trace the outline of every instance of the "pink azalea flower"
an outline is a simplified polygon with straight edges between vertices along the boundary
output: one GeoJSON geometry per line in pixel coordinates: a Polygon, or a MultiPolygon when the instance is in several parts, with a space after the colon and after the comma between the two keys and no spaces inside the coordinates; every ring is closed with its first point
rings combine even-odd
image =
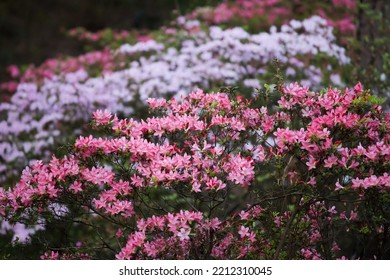
{"type": "Polygon", "coordinates": [[[118,239],[119,238],[123,237],[123,231],[120,229],[118,229],[115,235],[118,239]]]}
{"type": "Polygon", "coordinates": [[[332,155],[330,156],[324,160],[324,167],[329,168],[330,168],[334,165],[336,165],[338,160],[336,156],[332,155]]]}
{"type": "Polygon", "coordinates": [[[242,221],[243,220],[247,220],[249,217],[249,213],[243,210],[239,213],[239,215],[242,221]]]}
{"type": "Polygon", "coordinates": [[[190,229],[181,228],[179,232],[177,234],[178,238],[179,236],[180,241],[188,240],[190,239],[189,235],[191,231],[190,229]]]}
{"type": "Polygon", "coordinates": [[[68,188],[71,190],[75,193],[82,191],[81,185],[82,187],[82,185],[83,184],[77,181],[76,181],[68,188]]]}
{"type": "Polygon", "coordinates": [[[311,176],[308,182],[309,185],[314,186],[315,186],[317,182],[316,181],[315,177],[311,176]]]}
{"type": "Polygon", "coordinates": [[[352,221],[356,220],[358,215],[358,213],[354,211],[352,211],[350,212],[350,216],[349,220],[352,221]]]}
{"type": "Polygon", "coordinates": [[[97,123],[97,124],[101,125],[105,125],[109,123],[111,119],[112,115],[111,112],[110,112],[107,110],[101,111],[103,110],[98,110],[93,113],[93,117],[97,123]]]}
{"type": "Polygon", "coordinates": [[[340,190],[345,188],[339,183],[339,182],[338,180],[335,185],[336,186],[335,191],[339,191],[340,190]]]}
{"type": "Polygon", "coordinates": [[[239,232],[238,230],[238,234],[239,234],[241,238],[246,238],[244,237],[250,236],[249,230],[250,229],[244,226],[241,226],[239,232]]]}
{"type": "Polygon", "coordinates": [[[315,159],[311,154],[309,157],[309,161],[305,164],[308,166],[308,170],[311,170],[316,168],[317,161],[315,159]]]}

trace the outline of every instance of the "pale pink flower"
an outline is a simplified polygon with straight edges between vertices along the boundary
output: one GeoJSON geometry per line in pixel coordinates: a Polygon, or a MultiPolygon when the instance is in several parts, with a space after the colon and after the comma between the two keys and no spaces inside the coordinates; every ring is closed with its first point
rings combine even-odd
{"type": "Polygon", "coordinates": [[[238,234],[239,234],[241,238],[246,238],[244,237],[250,236],[249,229],[248,227],[242,226],[241,225],[239,232],[238,230],[238,234]]]}
{"type": "Polygon", "coordinates": [[[333,214],[337,214],[336,208],[337,207],[333,206],[328,209],[329,213],[333,214]]]}
{"type": "Polygon", "coordinates": [[[350,217],[349,220],[352,221],[356,220],[358,215],[358,213],[352,210],[350,213],[350,217]]]}
{"type": "Polygon", "coordinates": [[[82,185],[83,184],[77,181],[76,181],[68,188],[71,190],[75,193],[82,191],[81,185],[82,187],[82,185]]]}
{"type": "Polygon", "coordinates": [[[242,221],[243,220],[247,220],[249,217],[249,213],[243,210],[239,213],[239,215],[242,221]]]}
{"type": "Polygon", "coordinates": [[[118,229],[115,235],[118,239],[119,238],[123,237],[123,231],[120,229],[118,229]]]}
{"type": "Polygon", "coordinates": [[[192,191],[197,192],[201,192],[200,186],[202,185],[196,180],[195,179],[192,185],[192,191]]]}
{"type": "Polygon", "coordinates": [[[181,228],[179,232],[177,234],[178,238],[179,236],[180,241],[188,240],[190,239],[189,235],[191,231],[190,229],[181,228]]]}
{"type": "Polygon", "coordinates": [[[308,170],[311,170],[316,168],[317,161],[315,159],[311,154],[309,157],[309,161],[305,164],[308,166],[308,170]]]}
{"type": "Polygon", "coordinates": [[[309,185],[314,186],[316,185],[316,180],[314,176],[311,176],[308,182],[309,185]]]}
{"type": "Polygon", "coordinates": [[[336,186],[335,191],[339,191],[340,190],[345,188],[339,183],[339,182],[338,180],[335,185],[336,186]]]}
{"type": "Polygon", "coordinates": [[[111,119],[112,115],[108,110],[98,110],[93,113],[93,117],[97,123],[97,124],[101,125],[105,125],[109,123],[111,119]]]}

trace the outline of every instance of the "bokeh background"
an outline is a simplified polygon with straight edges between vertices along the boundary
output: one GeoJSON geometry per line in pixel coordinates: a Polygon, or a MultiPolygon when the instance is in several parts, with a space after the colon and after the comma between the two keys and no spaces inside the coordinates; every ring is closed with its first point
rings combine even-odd
{"type": "Polygon", "coordinates": [[[48,58],[60,55],[77,55],[83,51],[83,43],[65,35],[66,31],[73,28],[81,26],[90,31],[97,31],[107,28],[126,30],[133,29],[146,30],[155,29],[171,20],[177,15],[193,10],[196,6],[215,5],[222,1],[214,0],[197,0],[193,1],[181,0],[85,0],[38,0],[34,1],[24,0],[0,0],[0,76],[3,80],[6,74],[5,69],[9,64],[39,64],[48,58]]]}

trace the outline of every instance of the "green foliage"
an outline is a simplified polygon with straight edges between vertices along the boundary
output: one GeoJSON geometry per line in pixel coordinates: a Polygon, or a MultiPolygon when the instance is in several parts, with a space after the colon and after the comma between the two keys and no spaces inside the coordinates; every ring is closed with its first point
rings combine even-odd
{"type": "MultiPolygon", "coordinates": [[[[353,55],[355,65],[354,74],[367,88],[371,88],[373,93],[386,98],[390,92],[390,38],[388,35],[390,31],[390,5],[389,1],[381,1],[362,0],[358,1],[359,12],[357,18],[357,38],[355,43],[351,41],[351,45],[354,50],[353,55]]],[[[385,106],[389,106],[388,100],[385,106]]],[[[380,102],[380,100],[375,100],[375,102],[380,102]]]]}

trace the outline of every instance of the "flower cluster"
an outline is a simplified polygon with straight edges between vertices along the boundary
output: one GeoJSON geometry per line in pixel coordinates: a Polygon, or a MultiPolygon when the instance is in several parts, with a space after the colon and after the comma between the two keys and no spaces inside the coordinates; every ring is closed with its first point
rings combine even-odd
{"type": "MultiPolygon", "coordinates": [[[[198,87],[217,88],[242,82],[243,89],[248,88],[251,93],[254,87],[260,87],[258,79],[269,72],[269,65],[275,56],[286,68],[287,79],[303,78],[302,83],[317,87],[330,77],[327,70],[321,70],[312,64],[318,54],[329,57],[322,62],[328,63],[330,58],[334,58],[338,65],[350,62],[343,49],[335,44],[331,29],[321,17],[313,17],[303,21],[294,21],[282,26],[280,31],[273,27],[269,33],[264,32],[252,35],[239,28],[224,30],[216,26],[204,31],[194,31],[194,27],[199,26],[199,22],[193,21],[189,22],[182,18],[178,20],[181,31],[169,38],[180,45],[177,49],[152,40],[131,45],[124,45],[117,50],[115,57],[120,61],[118,68],[123,69],[95,77],[83,69],[68,73],[68,68],[77,69],[69,61],[59,68],[64,72],[40,83],[21,83],[9,102],[0,104],[0,112],[2,116],[0,123],[0,181],[6,181],[19,173],[21,167],[36,159],[47,159],[57,144],[66,142],[70,135],[78,135],[81,131],[80,124],[85,122],[93,111],[100,109],[107,109],[117,114],[128,115],[134,112],[134,105],[145,103],[148,98],[175,95],[179,97],[198,87]]],[[[95,62],[95,56],[90,53],[75,60],[80,61],[84,59],[90,64],[95,62]]],[[[110,62],[112,54],[107,51],[100,53],[108,56],[110,62]]],[[[110,63],[104,63],[108,68],[112,68],[110,63]]],[[[327,68],[332,69],[331,62],[327,68]]],[[[332,77],[338,75],[333,72],[332,77]]],[[[216,121],[223,122],[222,118],[216,121]]]]}
{"type": "MultiPolygon", "coordinates": [[[[390,152],[388,142],[390,138],[387,134],[388,126],[388,114],[378,118],[382,113],[382,106],[376,106],[374,110],[362,114],[361,108],[368,99],[367,92],[363,91],[362,85],[359,83],[352,89],[341,92],[335,88],[314,97],[307,87],[302,87],[297,84],[292,84],[284,89],[285,95],[279,100],[280,108],[289,109],[297,106],[301,108],[300,117],[307,121],[306,129],[293,130],[289,128],[278,128],[274,134],[276,138],[276,152],[280,154],[291,152],[298,148],[306,160],[305,164],[310,172],[314,173],[319,170],[336,172],[340,170],[348,171],[350,175],[354,174],[359,177],[340,178],[344,183],[354,189],[362,187],[367,188],[374,186],[386,190],[390,185],[388,173],[382,168],[371,169],[377,164],[390,160],[390,152]],[[343,145],[342,139],[353,130],[354,134],[348,143],[343,145]],[[367,169],[363,167],[368,161],[372,167],[367,169]],[[374,175],[378,171],[380,176],[374,175]],[[361,180],[360,176],[366,178],[361,180]]],[[[337,188],[343,188],[338,181],[337,188]]]]}
{"type": "Polygon", "coordinates": [[[59,75],[63,75],[83,70],[88,72],[92,76],[98,74],[111,72],[114,70],[119,68],[115,57],[110,49],[105,48],[102,50],[89,52],[75,57],[61,58],[53,59],[55,58],[48,59],[38,66],[30,65],[23,72],[15,65],[8,66],[8,71],[12,80],[7,82],[0,83],[0,90],[5,92],[10,96],[18,91],[18,84],[33,83],[39,86],[43,86],[46,79],[54,79],[59,75]]]}
{"type": "Polygon", "coordinates": [[[303,1],[297,0],[293,1],[273,0],[237,0],[235,1],[225,1],[214,8],[201,7],[188,15],[189,18],[201,18],[212,24],[249,24],[253,29],[280,23],[285,19],[289,20],[295,17],[297,13],[313,15],[317,14],[327,19],[329,25],[334,27],[343,34],[352,34],[356,29],[353,18],[353,14],[357,5],[355,0],[332,0],[330,5],[324,5],[324,3],[303,1]]]}
{"type": "MultiPolygon", "coordinates": [[[[316,93],[297,83],[279,87],[278,106],[261,107],[258,99],[249,99],[230,93],[205,93],[200,90],[194,91],[180,101],[150,98],[148,102],[155,114],[143,120],[123,119],[107,111],[95,111],[92,125],[108,134],[100,137],[78,137],[70,154],[60,159],[54,157],[47,165],[39,160],[24,170],[21,180],[10,190],[0,189],[0,207],[3,216],[9,219],[42,219],[53,215],[53,205],[62,205],[63,212],[56,219],[72,218],[78,223],[90,226],[103,237],[101,247],[111,249],[111,256],[120,259],[237,259],[266,259],[271,258],[304,259],[363,258],[386,257],[389,221],[382,215],[387,212],[390,181],[388,166],[390,158],[390,115],[383,112],[381,106],[359,83],[354,88],[342,90],[330,88],[316,93]],[[387,243],[371,253],[365,247],[360,253],[355,245],[352,254],[348,245],[356,241],[353,237],[346,244],[342,242],[352,234],[367,238],[376,237],[375,241],[387,243]],[[77,209],[77,215],[69,209],[77,209]]],[[[96,239],[92,239],[75,253],[95,257],[87,247],[96,248],[96,239]]],[[[45,258],[58,258],[58,252],[45,254],[45,258]]]]}

